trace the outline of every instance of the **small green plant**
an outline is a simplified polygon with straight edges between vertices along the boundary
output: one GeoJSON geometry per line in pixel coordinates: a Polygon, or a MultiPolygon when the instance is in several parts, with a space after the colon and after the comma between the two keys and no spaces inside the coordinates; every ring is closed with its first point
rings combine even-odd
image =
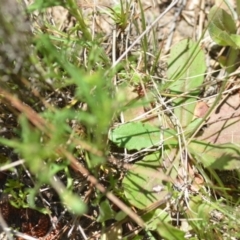
{"type": "Polygon", "coordinates": [[[5,186],[4,193],[7,194],[11,194],[11,202],[13,206],[18,208],[23,207],[28,207],[28,205],[26,202],[26,198],[28,194],[28,192],[27,191],[23,191],[24,184],[23,184],[16,180],[8,180],[7,184],[6,182],[6,188],[5,186]]]}
{"type": "MultiPolygon", "coordinates": [[[[195,134],[200,125],[204,122],[205,118],[194,118],[194,112],[201,90],[201,86],[203,82],[206,69],[203,51],[198,46],[198,44],[190,40],[183,40],[174,46],[171,50],[168,62],[168,67],[167,74],[170,81],[160,86],[161,91],[168,88],[173,99],[174,110],[170,110],[174,124],[161,129],[153,126],[149,123],[132,122],[121,125],[113,129],[110,133],[109,138],[118,146],[128,150],[149,151],[149,155],[145,156],[142,160],[136,162],[123,179],[123,184],[125,196],[131,204],[140,209],[144,209],[154,203],[162,200],[172,191],[170,185],[177,184],[179,176],[179,172],[178,168],[183,164],[189,164],[187,158],[192,157],[195,161],[196,167],[203,167],[211,171],[218,170],[233,170],[239,167],[239,163],[238,159],[240,153],[238,148],[234,143],[222,144],[212,144],[192,138],[195,134]],[[171,163],[169,168],[163,167],[169,160],[171,163]]],[[[200,197],[190,197],[188,214],[194,217],[200,216],[202,210],[208,217],[215,207],[214,201],[203,204],[200,197]]],[[[153,230],[158,231],[163,219],[160,217],[156,225],[155,210],[148,217],[146,221],[147,226],[153,230]]],[[[183,239],[183,235],[177,229],[169,228],[168,230],[172,232],[176,231],[176,239],[183,239]]],[[[173,235],[168,235],[165,228],[166,239],[172,239],[173,235]]],[[[164,210],[157,216],[165,216],[164,210]]],[[[172,219],[167,215],[168,222],[172,219]]]]}
{"type": "Polygon", "coordinates": [[[121,0],[119,4],[114,6],[113,8],[109,7],[107,8],[110,10],[105,13],[110,15],[110,16],[116,24],[119,29],[121,29],[122,32],[124,32],[129,23],[130,13],[130,3],[126,1],[121,0]]]}
{"type": "MultiPolygon", "coordinates": [[[[235,20],[233,16],[234,12],[230,14],[220,7],[216,6],[213,6],[210,11],[209,16],[209,23],[208,30],[210,35],[214,42],[221,46],[226,46],[230,47],[226,56],[227,57],[221,56],[219,58],[219,62],[225,67],[227,72],[230,73],[234,71],[238,66],[239,59],[238,59],[240,44],[240,37],[237,33],[236,18],[235,20]]],[[[239,3],[237,0],[237,5],[239,5],[239,3]]]]}

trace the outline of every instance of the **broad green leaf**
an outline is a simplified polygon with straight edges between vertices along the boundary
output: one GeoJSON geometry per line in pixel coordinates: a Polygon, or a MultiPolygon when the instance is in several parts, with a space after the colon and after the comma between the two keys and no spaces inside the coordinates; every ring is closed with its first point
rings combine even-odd
{"type": "Polygon", "coordinates": [[[210,202],[204,202],[201,196],[199,195],[195,195],[197,196],[191,196],[189,199],[189,209],[186,210],[186,214],[190,217],[192,218],[196,217],[196,214],[202,214],[204,211],[204,217],[205,219],[211,217],[209,216],[210,212],[214,209],[211,206],[212,203],[210,202]]]}
{"type": "Polygon", "coordinates": [[[237,46],[240,50],[240,35],[235,34],[231,34],[230,36],[232,40],[237,46]]]}
{"type": "Polygon", "coordinates": [[[170,80],[175,81],[170,85],[170,90],[177,93],[183,93],[188,92],[197,94],[201,91],[196,88],[201,85],[204,78],[204,73],[206,69],[205,59],[204,54],[200,47],[199,47],[197,43],[189,39],[186,39],[181,41],[172,47],[168,61],[168,65],[167,76],[170,80]]]}
{"type": "Polygon", "coordinates": [[[235,34],[237,30],[235,22],[231,15],[227,13],[224,9],[215,6],[210,10],[209,17],[209,23],[208,30],[211,37],[216,43],[222,46],[230,46],[235,48],[238,46],[237,45],[231,37],[230,34],[235,34]]]}
{"type": "Polygon", "coordinates": [[[176,103],[174,111],[175,114],[178,118],[183,128],[187,128],[191,122],[193,118],[194,114],[194,110],[196,106],[197,100],[193,98],[179,98],[174,101],[175,105],[176,103]]]}
{"type": "Polygon", "coordinates": [[[160,155],[156,154],[152,154],[151,156],[134,164],[134,167],[130,169],[123,179],[123,183],[124,193],[129,202],[137,208],[142,209],[150,205],[159,200],[162,200],[168,193],[166,182],[166,176],[160,166],[160,155]]]}
{"type": "Polygon", "coordinates": [[[133,150],[134,149],[139,150],[143,148],[146,148],[163,144],[168,145],[177,145],[177,141],[175,132],[173,130],[165,129],[160,129],[149,124],[144,124],[140,122],[130,122],[132,123],[127,123],[120,126],[112,130],[109,135],[109,139],[117,145],[117,146],[129,149],[129,150],[133,150]]]}
{"type": "Polygon", "coordinates": [[[163,222],[171,222],[172,220],[171,216],[163,209],[156,209],[155,211],[148,213],[142,217],[142,218],[147,225],[146,229],[149,230],[153,231],[157,229],[159,224],[163,222]]]}
{"type": "Polygon", "coordinates": [[[230,46],[236,48],[237,46],[233,40],[232,39],[229,33],[223,31],[217,27],[216,28],[215,24],[210,22],[208,28],[209,33],[214,42],[222,46],[230,46]]]}
{"type": "Polygon", "coordinates": [[[189,152],[196,158],[196,160],[204,165],[204,167],[213,169],[222,170],[230,170],[239,169],[240,167],[240,149],[236,145],[231,143],[213,145],[215,144],[209,144],[205,142],[201,141],[193,141],[189,144],[188,148],[189,152]]]}
{"type": "Polygon", "coordinates": [[[102,201],[99,205],[99,209],[100,213],[97,219],[98,222],[102,222],[102,223],[110,219],[114,219],[114,218],[116,214],[113,210],[111,206],[110,205],[108,200],[104,200],[106,201],[102,201]]]}
{"type": "Polygon", "coordinates": [[[162,222],[159,223],[156,230],[163,239],[168,240],[185,240],[185,232],[182,231],[177,228],[172,226],[172,224],[167,223],[162,221],[162,222]]]}
{"type": "Polygon", "coordinates": [[[217,209],[218,204],[214,203],[214,200],[212,199],[209,201],[203,201],[203,200],[202,196],[198,195],[194,196],[190,196],[188,204],[189,208],[187,208],[185,214],[187,215],[188,219],[192,219],[191,223],[190,224],[200,229],[202,229],[205,225],[209,224],[209,220],[211,216],[211,212],[215,209],[217,209]],[[201,221],[198,220],[201,219],[201,221]]]}
{"type": "Polygon", "coordinates": [[[187,137],[195,130],[198,125],[199,127],[199,123],[201,123],[202,119],[203,118],[197,118],[195,119],[185,128],[184,135],[187,137]]]}
{"type": "Polygon", "coordinates": [[[115,214],[115,218],[113,218],[117,221],[120,221],[124,219],[124,218],[128,216],[127,215],[124,211],[120,211],[115,214]]]}
{"type": "Polygon", "coordinates": [[[204,53],[203,52],[196,42],[186,39],[172,47],[168,61],[168,65],[167,76],[173,82],[169,88],[172,93],[177,94],[186,94],[187,96],[177,98],[173,101],[175,108],[175,114],[179,119],[183,127],[185,127],[191,122],[193,117],[193,113],[196,103],[196,97],[200,92],[200,87],[202,84],[204,79],[204,75],[206,68],[204,53]]]}
{"type": "Polygon", "coordinates": [[[231,15],[224,10],[225,9],[220,8],[217,6],[213,6],[210,11],[209,14],[208,18],[210,23],[214,23],[215,26],[221,30],[226,32],[230,34],[235,34],[237,30],[235,22],[231,15]]]}

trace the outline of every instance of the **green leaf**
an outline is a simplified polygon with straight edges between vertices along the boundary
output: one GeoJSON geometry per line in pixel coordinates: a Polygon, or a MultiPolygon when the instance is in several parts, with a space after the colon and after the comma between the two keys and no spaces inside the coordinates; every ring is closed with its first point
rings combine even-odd
{"type": "Polygon", "coordinates": [[[237,46],[240,50],[240,35],[235,34],[231,34],[230,36],[232,40],[237,46]]]}
{"type": "Polygon", "coordinates": [[[224,9],[215,6],[210,10],[209,17],[209,23],[208,30],[211,37],[216,43],[222,46],[230,46],[236,48],[237,46],[238,45],[234,42],[234,38],[235,37],[231,38],[230,34],[235,34],[237,30],[235,22],[231,15],[227,13],[224,9]]]}
{"type": "Polygon", "coordinates": [[[155,202],[164,198],[168,193],[166,183],[166,177],[163,171],[160,166],[161,159],[159,154],[152,154],[151,156],[134,164],[134,167],[130,169],[123,179],[123,183],[124,193],[129,202],[137,208],[142,209],[150,205],[155,202]]]}
{"type": "Polygon", "coordinates": [[[167,222],[165,223],[172,221],[172,220],[171,216],[167,212],[162,209],[156,209],[155,211],[148,213],[142,217],[142,218],[147,225],[147,230],[149,230],[153,231],[157,229],[159,224],[162,222],[167,222]]]}
{"type": "Polygon", "coordinates": [[[114,218],[116,214],[112,209],[112,207],[110,205],[108,200],[104,200],[106,201],[102,201],[99,206],[100,213],[97,219],[98,222],[103,222],[110,219],[114,219],[114,218]]]}
{"type": "Polygon", "coordinates": [[[171,224],[164,222],[160,222],[157,227],[157,231],[162,238],[168,240],[185,240],[185,232],[182,231],[177,228],[173,227],[171,224]]]}
{"type": "Polygon", "coordinates": [[[183,97],[176,98],[173,102],[175,107],[175,113],[184,128],[192,121],[193,116],[193,112],[195,108],[196,102],[196,97],[200,92],[200,86],[202,85],[204,78],[204,74],[206,70],[205,58],[203,52],[196,42],[186,39],[172,47],[168,61],[168,66],[167,75],[168,79],[173,81],[169,88],[173,94],[182,94],[186,93],[187,96],[183,97]]]}
{"type": "Polygon", "coordinates": [[[214,42],[215,42],[219,45],[224,46],[230,46],[236,48],[237,46],[233,41],[229,34],[221,30],[214,25],[214,23],[209,23],[208,30],[210,35],[214,42]]]}
{"type": "Polygon", "coordinates": [[[66,165],[62,163],[55,163],[49,162],[46,164],[42,164],[41,168],[38,169],[42,171],[38,171],[36,174],[39,180],[43,183],[48,183],[50,178],[52,177],[57,173],[62,170],[66,169],[66,165]]]}
{"type": "Polygon", "coordinates": [[[193,133],[193,132],[201,122],[202,120],[202,118],[197,118],[195,119],[185,128],[184,135],[187,137],[193,133]]]}
{"type": "Polygon", "coordinates": [[[175,81],[170,85],[170,90],[177,93],[183,93],[191,91],[194,89],[194,93],[199,94],[200,90],[195,88],[201,85],[204,78],[203,72],[204,74],[206,67],[204,54],[203,52],[196,42],[189,39],[186,39],[181,41],[172,47],[168,61],[168,65],[167,76],[169,79],[175,81]]]}
{"type": "Polygon", "coordinates": [[[30,13],[36,10],[39,10],[44,9],[49,7],[58,6],[65,6],[65,1],[63,0],[35,0],[34,3],[29,6],[28,5],[28,10],[30,13]]]}
{"type": "Polygon", "coordinates": [[[213,6],[210,11],[209,14],[208,18],[210,23],[214,23],[215,26],[221,30],[226,32],[230,34],[235,34],[237,30],[235,22],[231,15],[224,10],[225,9],[220,8],[217,6],[213,6]]]}
{"type": "Polygon", "coordinates": [[[87,208],[85,203],[83,203],[81,199],[76,195],[71,193],[70,191],[66,190],[63,192],[62,192],[60,196],[62,200],[66,205],[66,206],[70,212],[71,211],[74,214],[81,215],[85,213],[86,213],[87,208]]]}
{"type": "Polygon", "coordinates": [[[187,128],[192,121],[193,119],[194,114],[194,110],[196,106],[197,102],[196,99],[192,98],[178,98],[172,102],[176,103],[175,104],[174,107],[175,107],[174,112],[175,114],[178,118],[183,128],[187,128]]]}
{"type": "Polygon", "coordinates": [[[218,145],[211,144],[201,141],[193,141],[189,144],[188,148],[189,152],[201,163],[207,168],[222,170],[230,170],[239,169],[240,167],[240,152],[239,147],[238,147],[234,144],[230,143],[224,144],[216,144],[218,145]]]}
{"type": "Polygon", "coordinates": [[[124,218],[128,216],[127,215],[124,211],[120,211],[115,214],[115,219],[116,221],[120,221],[124,219],[124,218]]]}
{"type": "Polygon", "coordinates": [[[124,124],[112,130],[109,135],[109,139],[117,145],[117,146],[129,149],[130,150],[136,149],[137,150],[144,148],[161,145],[162,143],[166,145],[177,145],[177,141],[175,132],[172,130],[166,129],[162,130],[149,124],[144,124],[140,122],[133,122],[125,124],[124,124]]]}

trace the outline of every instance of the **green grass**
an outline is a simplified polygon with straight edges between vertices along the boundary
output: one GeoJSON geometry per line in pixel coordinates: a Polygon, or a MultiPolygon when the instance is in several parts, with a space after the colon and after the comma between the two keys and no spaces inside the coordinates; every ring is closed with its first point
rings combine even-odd
{"type": "MultiPolygon", "coordinates": [[[[98,6],[79,7],[74,0],[58,1],[44,1],[36,0],[33,5],[28,6],[24,14],[19,14],[19,22],[14,21],[12,16],[4,7],[0,8],[10,18],[0,18],[0,23],[3,29],[0,33],[0,69],[1,83],[0,90],[1,128],[7,128],[7,135],[2,134],[0,141],[5,150],[0,154],[1,171],[17,171],[19,183],[9,176],[4,191],[12,196],[11,201],[15,207],[33,208],[45,213],[53,212],[52,207],[44,206],[39,207],[35,200],[36,195],[44,198],[43,189],[57,197],[62,206],[58,209],[65,208],[69,211],[67,232],[73,230],[78,236],[86,235],[86,239],[96,236],[106,239],[183,239],[227,239],[238,236],[238,198],[239,190],[235,183],[239,183],[239,146],[233,143],[209,143],[198,138],[207,119],[218,107],[231,78],[235,73],[236,66],[232,66],[232,61],[222,63],[221,68],[227,70],[214,102],[204,117],[198,118],[193,114],[199,100],[203,100],[205,78],[207,74],[206,53],[199,45],[202,38],[197,41],[193,39],[183,40],[171,47],[170,52],[167,56],[163,50],[164,42],[158,42],[156,23],[162,16],[149,25],[146,18],[144,4],[140,1],[123,2],[110,7],[98,6]],[[64,28],[59,28],[58,23],[49,18],[48,10],[55,5],[62,5],[67,11],[72,22],[64,28]],[[83,234],[76,226],[89,222],[83,234]],[[26,21],[26,15],[30,18],[32,31],[26,21]],[[102,25],[104,17],[108,23],[106,28],[102,25]],[[13,166],[15,158],[24,160],[17,163],[13,166]],[[226,184],[223,179],[233,176],[226,184]],[[166,64],[166,68],[161,68],[162,61],[166,64]],[[28,169],[30,177],[25,175],[28,169]],[[26,184],[27,178],[32,184],[26,184]],[[21,31],[24,25],[26,32],[21,31]]],[[[209,23],[204,30],[213,31],[213,40],[218,39],[218,44],[232,48],[232,37],[238,39],[234,32],[221,34],[224,29],[215,29],[213,11],[209,23]]]]}

